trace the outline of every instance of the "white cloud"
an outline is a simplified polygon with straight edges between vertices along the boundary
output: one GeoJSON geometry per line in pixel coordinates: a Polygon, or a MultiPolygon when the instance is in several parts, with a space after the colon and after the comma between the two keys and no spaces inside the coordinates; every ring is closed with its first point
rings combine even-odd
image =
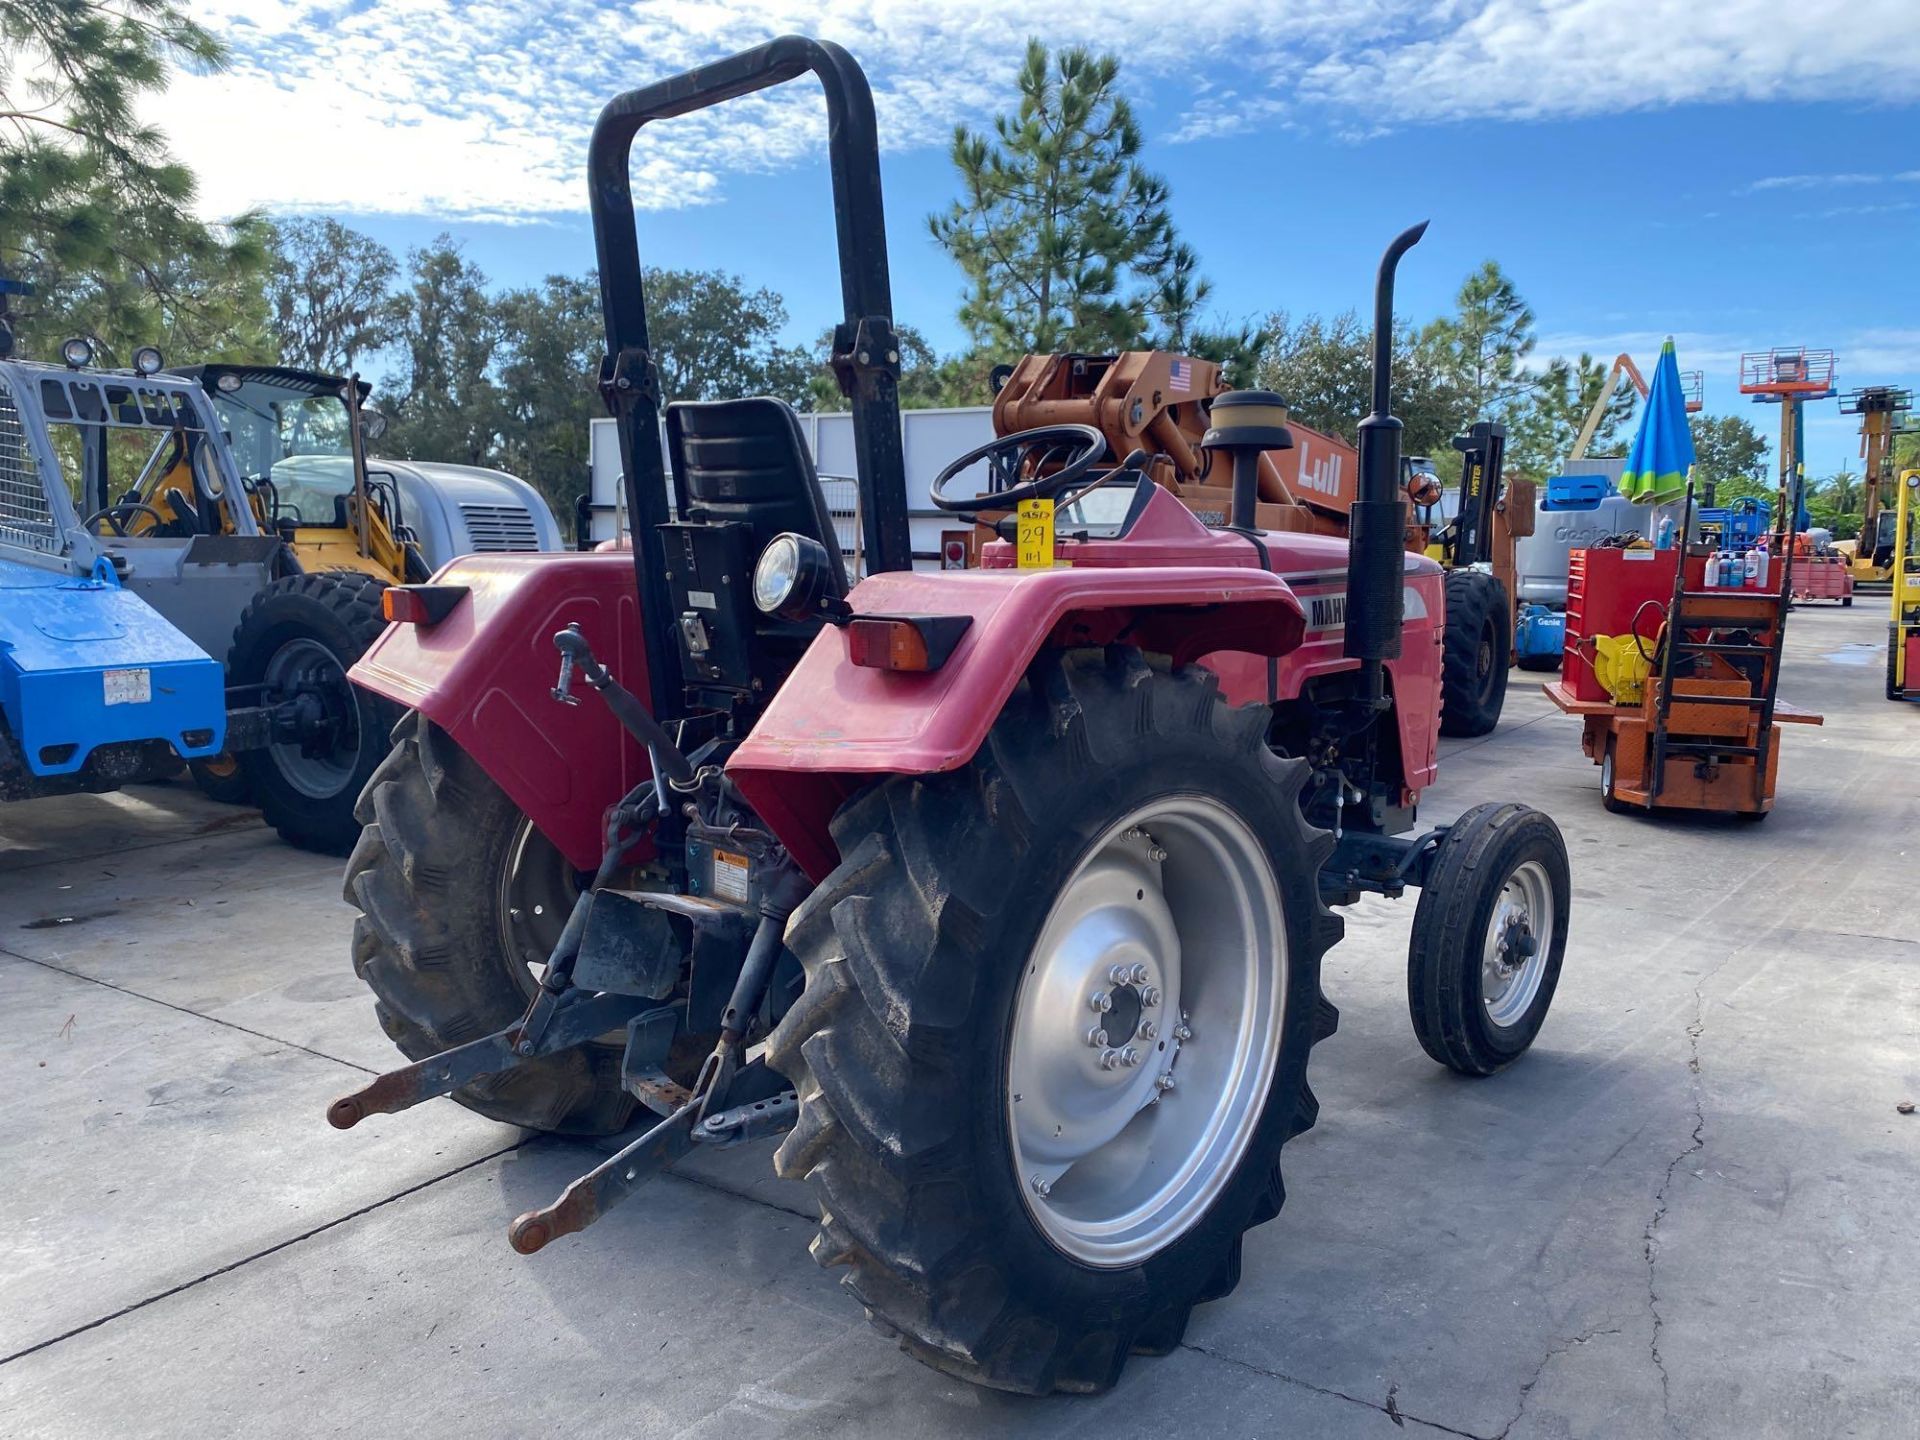
{"type": "MultiPolygon", "coordinates": [[[[884,146],[895,151],[942,145],[955,123],[981,123],[1003,100],[1025,36],[1118,50],[1130,89],[1154,109],[1157,129],[1175,139],[1201,139],[1255,126],[1298,126],[1351,135],[1401,125],[1482,117],[1527,119],[1726,100],[1858,100],[1858,75],[1873,73],[1878,94],[1909,94],[1920,79],[1920,49],[1882,44],[1910,15],[1910,0],[1851,0],[1845,26],[1798,0],[1406,0],[1218,0],[1171,15],[1162,0],[1109,0],[1101,6],[1030,0],[392,0],[351,8],[330,0],[202,0],[195,13],[231,42],[236,64],[220,77],[181,75],[152,113],[203,180],[202,207],[217,215],[249,206],[505,218],[583,211],[584,155],[594,116],[614,93],[787,32],[843,42],[872,76],[884,146]]],[[[712,200],[728,173],[784,167],[819,150],[819,95],[804,83],[656,127],[636,153],[635,202],[667,208],[712,200]]],[[[1781,176],[1753,188],[1825,183],[1820,177],[1781,176]]]]}
{"type": "Polygon", "coordinates": [[[1920,183],[1920,169],[1889,174],[1851,172],[1771,176],[1753,182],[1745,187],[1743,193],[1752,193],[1783,189],[1800,190],[1823,188],[1914,183],[1920,183]]]}

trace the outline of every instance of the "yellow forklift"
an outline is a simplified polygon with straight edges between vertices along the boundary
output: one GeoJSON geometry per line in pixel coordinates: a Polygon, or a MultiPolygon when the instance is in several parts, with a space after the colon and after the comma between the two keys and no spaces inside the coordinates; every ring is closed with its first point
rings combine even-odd
{"type": "Polygon", "coordinates": [[[1896,486],[1894,540],[1890,561],[1891,605],[1886,680],[1887,699],[1920,702],[1920,534],[1916,534],[1916,512],[1920,510],[1920,468],[1901,472],[1896,486]]]}

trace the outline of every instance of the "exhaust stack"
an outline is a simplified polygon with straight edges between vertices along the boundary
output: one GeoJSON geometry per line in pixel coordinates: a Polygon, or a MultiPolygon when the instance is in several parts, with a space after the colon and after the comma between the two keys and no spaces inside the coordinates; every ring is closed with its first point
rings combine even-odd
{"type": "Polygon", "coordinates": [[[1343,654],[1361,661],[1362,702],[1374,711],[1385,707],[1383,661],[1400,656],[1404,606],[1403,588],[1405,509],[1401,493],[1402,422],[1391,413],[1394,279],[1399,259],[1423,237],[1428,222],[1423,221],[1397,235],[1382,256],[1376,282],[1371,414],[1360,423],[1357,495],[1349,516],[1349,556],[1343,654]]]}

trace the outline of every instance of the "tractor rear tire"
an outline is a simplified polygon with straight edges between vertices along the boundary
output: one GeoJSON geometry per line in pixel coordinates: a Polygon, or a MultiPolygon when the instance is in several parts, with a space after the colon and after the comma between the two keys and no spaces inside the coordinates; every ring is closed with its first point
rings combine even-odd
{"type": "Polygon", "coordinates": [[[1333,839],[1305,822],[1298,802],[1308,768],[1266,748],[1266,707],[1230,708],[1207,670],[1151,668],[1136,650],[1047,652],[1010,699],[974,760],[958,772],[887,779],[846,803],[833,824],[843,861],[795,913],[786,940],[806,971],[805,992],[769,1038],[769,1062],[796,1085],[801,1115],[775,1158],[781,1176],[807,1180],[823,1212],[812,1252],[822,1266],[838,1266],[873,1323],[927,1365],[978,1384],[1021,1393],[1098,1392],[1114,1385],[1130,1353],[1166,1354],[1180,1342],[1194,1304],[1228,1295],[1239,1281],[1243,1233],[1281,1209],[1280,1147],[1313,1124],[1318,1106],[1306,1081],[1307,1052],[1338,1023],[1320,988],[1320,958],[1343,927],[1319,900],[1316,879],[1333,839]],[[1234,1141],[1216,1154],[1199,1138],[1207,1116],[1234,1141]],[[1056,1114],[1076,1131],[1053,1153],[1056,1114]],[[1139,936],[1180,937],[1156,949],[1139,936]]]}
{"type": "Polygon", "coordinates": [[[350,684],[345,674],[386,627],[379,601],[387,582],[359,572],[320,572],[291,576],[272,583],[250,601],[237,625],[228,660],[229,684],[280,687],[296,675],[317,675],[324,704],[340,713],[341,740],[327,754],[309,754],[297,743],[277,743],[239,755],[240,770],[267,823],[292,845],[329,854],[347,855],[360,833],[354,810],[359,794],[388,750],[388,734],[401,713],[393,703],[350,684]]]}
{"type": "Polygon", "coordinates": [[[1512,627],[1505,589],[1493,574],[1472,570],[1455,570],[1446,575],[1440,733],[1452,737],[1478,737],[1490,733],[1498,724],[1505,697],[1511,653],[1512,627]]]}
{"type": "Polygon", "coordinates": [[[1422,1049],[1435,1061],[1467,1076],[1489,1076],[1517,1059],[1533,1042],[1551,1004],[1563,962],[1570,902],[1569,866],[1564,841],[1552,818],[1522,803],[1481,804],[1465,813],[1448,829],[1421,889],[1409,946],[1408,990],[1411,1019],[1422,1049]]]}
{"type": "MultiPolygon", "coordinates": [[[[395,743],[359,799],[358,813],[365,825],[347,866],[343,897],[360,911],[353,928],[353,968],[374,992],[380,1025],[408,1059],[418,1060],[502,1029],[524,1014],[534,994],[536,966],[543,965],[567,918],[579,881],[562,856],[531,827],[518,807],[449,736],[417,713],[408,713],[395,732],[395,743]]],[[[620,1047],[596,1043],[531,1060],[454,1092],[454,1100],[485,1116],[522,1127],[578,1135],[611,1134],[624,1128],[636,1105],[619,1084],[620,1047]]]]}

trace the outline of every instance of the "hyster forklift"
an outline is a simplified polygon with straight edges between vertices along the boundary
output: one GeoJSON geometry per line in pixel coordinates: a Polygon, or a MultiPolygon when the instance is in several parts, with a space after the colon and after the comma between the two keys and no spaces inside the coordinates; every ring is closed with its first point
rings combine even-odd
{"type": "Polygon", "coordinates": [[[1343,932],[1330,906],[1421,887],[1407,964],[1413,1028],[1431,1057],[1468,1075],[1495,1073],[1529,1048],[1549,1007],[1563,958],[1570,897],[1566,849],[1551,819],[1518,803],[1478,805],[1447,827],[1416,831],[1416,800],[1434,779],[1444,575],[1405,548],[1398,423],[1389,410],[1393,273],[1424,226],[1396,238],[1378,272],[1373,391],[1348,539],[1261,530],[1253,524],[1260,456],[1290,438],[1278,398],[1253,391],[1215,396],[1203,441],[1234,479],[1233,525],[1211,530],[1147,476],[1151,453],[1113,454],[1099,431],[1071,424],[1006,436],[946,467],[934,491],[954,511],[1052,500],[1056,541],[1035,569],[998,541],[966,572],[912,571],[877,137],[865,75],[838,46],[788,37],[614,99],[590,141],[591,194],[608,340],[600,386],[619,422],[632,551],[467,559],[393,595],[397,622],[354,671],[359,684],[411,710],[360,804],[366,829],[348,867],[356,965],[409,1064],[334,1102],[328,1120],[342,1128],[443,1095],[518,1125],[581,1133],[644,1127],[630,1143],[508,1228],[512,1247],[529,1255],[582,1228],[689,1152],[781,1134],[776,1170],[812,1186],[822,1213],[813,1252],[914,1356],[969,1381],[1036,1394],[1110,1387],[1130,1354],[1174,1348],[1195,1305],[1235,1289],[1244,1233],[1281,1209],[1280,1147],[1315,1122],[1307,1054],[1338,1020],[1320,984],[1321,955],[1343,932]],[[672,513],[629,181],[630,148],[640,129],[812,73],[824,88],[844,306],[832,366],[851,400],[869,575],[851,589],[795,415],[769,398],[667,405],[672,513]],[[964,477],[982,459],[1016,478],[994,495],[964,477]]]}

